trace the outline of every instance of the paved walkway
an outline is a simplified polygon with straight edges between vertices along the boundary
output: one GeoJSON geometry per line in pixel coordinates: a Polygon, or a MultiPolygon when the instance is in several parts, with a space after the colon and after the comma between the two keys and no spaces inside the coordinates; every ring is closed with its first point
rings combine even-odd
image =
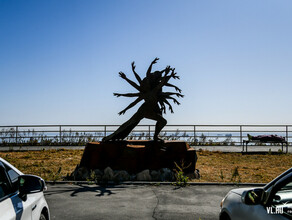
{"type": "MultiPolygon", "coordinates": [[[[41,150],[46,149],[44,150],[55,149],[83,149],[86,147],[84,146],[29,146],[21,147],[17,146],[9,147],[1,147],[0,145],[0,151],[8,151],[12,150],[17,151],[37,150],[41,150]]],[[[200,149],[212,151],[233,152],[242,152],[242,146],[191,146],[195,149],[198,150],[200,149]]],[[[277,153],[279,149],[280,150],[281,150],[281,146],[255,146],[249,145],[248,147],[248,151],[249,153],[256,152],[269,152],[269,151],[277,153]]],[[[288,147],[288,153],[292,153],[292,147],[288,147]]],[[[284,153],[286,152],[286,148],[284,145],[284,153]]]]}
{"type": "Polygon", "coordinates": [[[41,150],[46,149],[44,150],[57,149],[83,149],[86,147],[84,146],[21,146],[23,147],[15,146],[10,146],[8,147],[4,146],[0,146],[0,151],[27,151],[31,150],[32,151],[41,150]]]}
{"type": "MultiPolygon", "coordinates": [[[[233,152],[242,152],[242,146],[193,146],[194,149],[198,150],[200,149],[212,151],[233,152]]],[[[248,151],[249,153],[256,152],[270,152],[268,151],[274,152],[278,152],[278,150],[281,150],[281,146],[254,146],[248,145],[248,151]]],[[[292,148],[290,147],[288,147],[288,153],[292,153],[292,148]]],[[[286,148],[284,145],[283,152],[286,153],[286,148]]]]}

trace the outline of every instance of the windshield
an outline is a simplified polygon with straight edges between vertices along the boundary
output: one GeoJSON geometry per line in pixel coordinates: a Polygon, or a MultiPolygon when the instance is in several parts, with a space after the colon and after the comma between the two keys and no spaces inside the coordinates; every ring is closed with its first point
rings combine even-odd
{"type": "Polygon", "coordinates": [[[265,186],[264,187],[265,192],[267,190],[273,185],[280,179],[289,174],[290,173],[292,173],[292,168],[290,168],[290,169],[286,171],[277,177],[265,186]]]}
{"type": "Polygon", "coordinates": [[[286,191],[291,191],[292,189],[292,182],[288,183],[288,184],[281,188],[281,191],[285,192],[286,191]]]}

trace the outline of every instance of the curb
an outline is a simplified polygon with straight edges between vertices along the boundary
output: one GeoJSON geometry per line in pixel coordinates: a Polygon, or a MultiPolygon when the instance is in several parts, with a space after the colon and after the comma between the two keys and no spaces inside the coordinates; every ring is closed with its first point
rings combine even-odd
{"type": "MultiPolygon", "coordinates": [[[[108,183],[104,184],[100,184],[96,183],[93,181],[46,181],[46,184],[51,185],[59,185],[66,184],[79,185],[83,184],[92,185],[147,185],[151,186],[168,185],[173,185],[177,182],[158,182],[130,181],[123,182],[117,183],[110,181],[108,183]]],[[[188,182],[187,184],[192,186],[201,185],[220,186],[256,186],[261,187],[267,185],[264,183],[229,183],[211,182],[188,182]]]]}

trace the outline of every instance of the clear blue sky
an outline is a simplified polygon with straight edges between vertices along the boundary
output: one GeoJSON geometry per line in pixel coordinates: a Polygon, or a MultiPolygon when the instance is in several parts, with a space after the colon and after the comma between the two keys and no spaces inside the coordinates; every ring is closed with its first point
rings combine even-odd
{"type": "MultiPolygon", "coordinates": [[[[168,65],[174,66],[182,79],[174,83],[182,89],[185,96],[181,101],[181,106],[174,106],[174,115],[168,112],[165,116],[169,124],[292,124],[291,84],[292,80],[292,0],[247,0],[243,1],[225,0],[192,0],[188,1],[152,0],[99,0],[42,0],[0,0],[0,125],[53,124],[119,124],[130,118],[137,108],[131,109],[123,117],[117,114],[130,103],[133,99],[113,97],[113,92],[134,92],[133,88],[117,75],[121,70],[133,79],[131,71],[131,62],[135,60],[137,72],[143,77],[150,63],[156,56],[161,59],[153,69],[161,69],[168,65]]],[[[144,124],[151,123],[145,119],[144,124]]]]}

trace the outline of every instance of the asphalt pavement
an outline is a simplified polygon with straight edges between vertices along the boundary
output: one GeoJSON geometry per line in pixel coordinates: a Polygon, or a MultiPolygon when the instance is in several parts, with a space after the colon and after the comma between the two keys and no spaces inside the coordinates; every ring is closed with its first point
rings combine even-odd
{"type": "Polygon", "coordinates": [[[48,185],[48,189],[45,194],[51,213],[51,219],[73,220],[82,219],[91,220],[100,219],[105,220],[109,219],[113,220],[117,219],[121,220],[134,219],[162,219],[173,220],[177,219],[206,220],[211,220],[218,219],[220,207],[219,206],[222,199],[230,189],[237,188],[237,186],[215,185],[193,185],[180,188],[170,185],[161,185],[157,186],[149,185],[115,185],[104,187],[96,185],[80,185],[58,184],[56,185],[48,185]]]}

